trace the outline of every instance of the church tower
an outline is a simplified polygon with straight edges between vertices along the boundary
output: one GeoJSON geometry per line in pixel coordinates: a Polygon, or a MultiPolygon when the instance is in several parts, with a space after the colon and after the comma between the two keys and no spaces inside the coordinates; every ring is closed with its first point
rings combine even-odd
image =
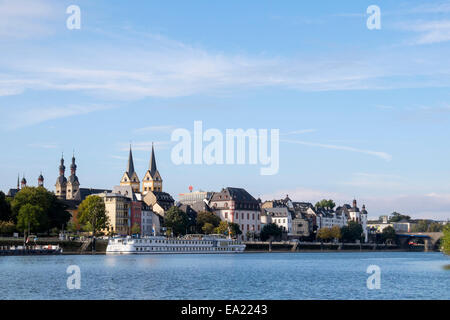
{"type": "Polygon", "coordinates": [[[76,174],[77,165],[75,163],[75,158],[73,154],[72,160],[71,167],[70,165],[71,173],[71,174],[68,180],[67,184],[66,199],[70,200],[74,198],[75,193],[78,191],[80,183],[76,174]]]}
{"type": "Polygon", "coordinates": [[[133,157],[132,154],[131,146],[130,144],[130,149],[128,163],[127,170],[124,174],[121,180],[120,185],[130,185],[135,193],[139,193],[140,187],[140,182],[138,177],[134,169],[133,157]]]}
{"type": "Polygon", "coordinates": [[[64,159],[63,156],[62,156],[59,168],[59,176],[57,179],[55,186],[56,195],[57,197],[62,199],[66,199],[66,194],[67,180],[64,175],[65,173],[64,159]]]}
{"type": "Polygon", "coordinates": [[[144,195],[150,191],[157,191],[162,192],[162,185],[163,181],[157,169],[153,144],[152,143],[152,148],[151,157],[149,165],[149,168],[146,173],[143,179],[142,192],[144,195]]]}
{"type": "Polygon", "coordinates": [[[42,171],[38,178],[38,187],[43,187],[44,185],[44,178],[42,174],[42,171]]]}
{"type": "Polygon", "coordinates": [[[27,183],[27,181],[24,176],[23,174],[23,177],[21,181],[21,189],[25,188],[27,183]]]}

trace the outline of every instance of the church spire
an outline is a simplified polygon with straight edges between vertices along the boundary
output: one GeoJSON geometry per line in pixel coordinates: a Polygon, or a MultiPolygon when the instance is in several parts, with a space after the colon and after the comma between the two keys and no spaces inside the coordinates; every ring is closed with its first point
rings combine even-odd
{"type": "Polygon", "coordinates": [[[152,147],[151,158],[149,166],[149,169],[152,176],[154,175],[157,170],[155,156],[153,142],[152,143],[152,147]]]}
{"type": "Polygon", "coordinates": [[[131,177],[134,172],[135,172],[134,169],[134,165],[131,146],[130,144],[129,158],[128,161],[127,172],[130,177],[131,177]]]}

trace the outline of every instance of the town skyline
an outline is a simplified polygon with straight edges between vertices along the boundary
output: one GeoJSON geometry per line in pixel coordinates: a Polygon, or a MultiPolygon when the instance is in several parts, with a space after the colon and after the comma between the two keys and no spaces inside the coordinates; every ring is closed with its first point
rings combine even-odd
{"type": "MultiPolygon", "coordinates": [[[[310,203],[313,205],[323,199],[330,199],[336,202],[336,207],[351,203],[356,200],[363,206],[368,206],[363,199],[355,197],[350,199],[327,197],[321,197],[321,194],[316,195],[316,198],[304,198],[308,196],[307,192],[302,198],[296,198],[299,196],[279,193],[278,194],[257,196],[250,190],[248,190],[256,199],[260,198],[262,202],[285,198],[289,196],[292,201],[310,203]]],[[[34,179],[23,174],[18,174],[16,182],[17,185],[12,185],[8,188],[2,191],[6,194],[11,187],[13,189],[17,186],[20,190],[24,177],[26,185],[32,187],[41,185],[50,191],[55,192],[55,184],[48,180],[47,176],[40,172],[38,176],[34,179]]],[[[191,184],[186,186],[185,190],[180,188],[178,192],[172,192],[169,190],[177,190],[176,186],[171,188],[165,184],[166,191],[178,202],[180,195],[198,191],[213,192],[218,193],[223,189],[229,187],[233,187],[249,189],[242,185],[235,185],[223,186],[207,189],[199,187],[195,187],[191,184]]],[[[376,220],[383,215],[387,216],[395,212],[408,215],[415,219],[448,220],[448,217],[440,218],[416,216],[412,212],[408,212],[395,209],[389,212],[375,213],[370,214],[370,206],[369,209],[368,220],[376,220]]],[[[109,190],[114,188],[121,184],[120,179],[114,184],[106,186],[97,185],[91,186],[83,184],[83,177],[78,170],[77,175],[80,175],[80,188],[86,189],[109,190]]],[[[64,153],[61,154],[60,162],[64,158],[65,171],[64,175],[70,176],[70,163],[76,159],[75,171],[78,167],[78,160],[74,150],[70,157],[64,157],[64,153]]],[[[140,175],[137,168],[135,171],[136,163],[136,158],[131,156],[133,169],[142,183],[144,182],[144,174],[140,175]]],[[[129,164],[130,157],[134,152],[131,144],[129,152],[122,174],[127,171],[129,164]]],[[[149,169],[154,158],[153,151],[148,160],[148,164],[145,172],[149,169]]],[[[54,180],[56,181],[61,172],[59,171],[54,180]]],[[[165,175],[163,180],[167,180],[165,175]]]]}
{"type": "Polygon", "coordinates": [[[0,51],[0,130],[5,138],[1,141],[0,189],[6,191],[16,185],[17,174],[24,174],[30,185],[35,185],[41,171],[48,189],[54,190],[61,151],[69,160],[74,149],[82,187],[110,188],[118,183],[126,165],[128,148],[132,141],[136,170],[140,175],[146,173],[152,142],[155,142],[159,168],[165,180],[165,190],[176,197],[191,185],[196,189],[219,191],[226,186],[243,187],[255,197],[268,200],[289,197],[298,201],[316,202],[324,198],[347,204],[355,198],[366,205],[371,218],[396,211],[418,218],[444,220],[450,218],[450,148],[446,148],[450,130],[450,69],[446,57],[450,51],[450,2],[390,1],[321,4],[286,1],[283,6],[269,1],[254,3],[208,3],[204,1],[170,4],[139,1],[133,7],[120,2],[113,6],[107,1],[77,1],[81,17],[80,29],[67,28],[69,1],[18,0],[7,4],[0,2],[0,45],[8,50],[0,51]],[[225,134],[227,129],[280,129],[280,170],[272,176],[261,176],[256,165],[175,165],[171,160],[171,133],[178,128],[193,132],[194,121],[202,121],[205,129],[214,128],[225,134]],[[381,9],[381,29],[367,29],[367,8],[374,3],[381,9]]]}

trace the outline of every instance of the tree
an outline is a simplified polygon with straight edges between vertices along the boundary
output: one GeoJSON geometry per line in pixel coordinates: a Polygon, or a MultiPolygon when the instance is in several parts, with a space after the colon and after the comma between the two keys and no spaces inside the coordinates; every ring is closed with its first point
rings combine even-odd
{"type": "Polygon", "coordinates": [[[341,228],[338,226],[336,225],[332,227],[330,231],[330,235],[332,239],[336,239],[337,240],[341,239],[342,235],[341,234],[341,228]]]}
{"type": "Polygon", "coordinates": [[[16,228],[15,224],[11,221],[0,221],[0,234],[3,235],[11,235],[14,231],[16,228]]]}
{"type": "Polygon", "coordinates": [[[131,229],[131,233],[134,234],[140,234],[141,232],[141,228],[139,224],[134,224],[131,229]]]}
{"type": "Polygon", "coordinates": [[[29,204],[25,204],[20,208],[17,219],[18,220],[17,224],[17,228],[25,234],[28,230],[30,231],[35,231],[39,228],[41,219],[42,220],[41,216],[44,215],[43,210],[40,206],[36,205],[29,204]]]}
{"type": "Polygon", "coordinates": [[[328,210],[333,210],[336,205],[334,201],[330,199],[329,200],[323,199],[315,204],[316,209],[317,208],[320,208],[328,210]]]}
{"type": "Polygon", "coordinates": [[[203,228],[204,227],[206,223],[212,224],[214,229],[215,228],[219,226],[221,220],[220,219],[217,215],[211,212],[202,211],[197,214],[196,222],[197,226],[197,231],[200,232],[204,231],[203,228]]]}
{"type": "Polygon", "coordinates": [[[396,237],[396,233],[394,228],[391,226],[387,226],[389,227],[384,228],[382,232],[382,238],[383,242],[392,241],[392,242],[395,241],[396,237]]]}
{"type": "Polygon", "coordinates": [[[271,224],[266,224],[262,229],[260,235],[261,240],[265,241],[269,239],[279,238],[282,234],[282,228],[277,225],[273,223],[269,223],[271,224]]]}
{"type": "Polygon", "coordinates": [[[187,229],[189,225],[189,219],[187,214],[176,206],[173,206],[165,213],[164,218],[164,225],[168,228],[170,228],[175,236],[182,235],[186,234],[187,229]]]}
{"type": "Polygon", "coordinates": [[[398,222],[404,220],[408,221],[412,218],[411,217],[407,215],[403,215],[397,212],[393,212],[390,217],[389,222],[398,222]]]}
{"type": "Polygon", "coordinates": [[[214,229],[214,233],[219,234],[221,234],[228,235],[230,232],[232,237],[242,234],[242,232],[240,229],[239,225],[235,223],[231,223],[226,221],[221,221],[219,225],[219,226],[214,229]]]}
{"type": "Polygon", "coordinates": [[[433,222],[429,220],[420,220],[419,222],[412,227],[412,232],[441,232],[443,227],[442,225],[436,222],[433,222]]]}
{"type": "Polygon", "coordinates": [[[103,199],[98,196],[90,195],[83,200],[78,209],[77,217],[80,224],[92,230],[94,237],[98,231],[108,228],[109,224],[109,218],[106,213],[105,205],[103,199]]]}
{"type": "Polygon", "coordinates": [[[341,232],[342,240],[345,241],[350,242],[354,242],[357,240],[361,240],[363,230],[361,225],[354,221],[350,221],[347,226],[345,226],[341,228],[341,232]]]}
{"type": "Polygon", "coordinates": [[[442,232],[443,230],[443,225],[437,222],[434,222],[430,223],[427,229],[427,232],[442,232]]]}
{"type": "Polygon", "coordinates": [[[52,193],[47,190],[43,187],[25,187],[18,192],[11,203],[12,211],[12,220],[17,223],[17,217],[21,207],[26,204],[37,205],[43,209],[44,214],[40,216],[39,227],[37,231],[49,233],[52,228],[57,228],[59,229],[70,220],[70,214],[66,210],[66,206],[52,193]]]}
{"type": "Polygon", "coordinates": [[[212,224],[207,222],[203,224],[202,231],[206,234],[210,234],[214,232],[215,226],[212,224]]]}
{"type": "Polygon", "coordinates": [[[319,229],[317,233],[317,238],[323,240],[323,241],[327,241],[333,238],[331,229],[326,227],[322,227],[324,228],[319,229]]]}
{"type": "Polygon", "coordinates": [[[0,192],[0,221],[7,221],[11,220],[12,216],[11,208],[10,203],[6,198],[5,194],[1,191],[0,192]]]}
{"type": "Polygon", "coordinates": [[[443,229],[443,233],[444,233],[442,240],[441,239],[442,245],[442,249],[445,254],[450,255],[450,225],[448,222],[443,229]]]}

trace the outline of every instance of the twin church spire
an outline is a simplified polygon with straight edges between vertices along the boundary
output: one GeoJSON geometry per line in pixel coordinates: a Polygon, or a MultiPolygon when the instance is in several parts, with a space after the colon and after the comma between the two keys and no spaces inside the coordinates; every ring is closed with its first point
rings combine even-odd
{"type": "Polygon", "coordinates": [[[131,145],[130,146],[129,156],[128,161],[127,170],[122,177],[120,185],[130,185],[135,193],[139,193],[140,192],[144,195],[151,191],[162,192],[162,180],[160,175],[157,169],[154,148],[153,143],[152,145],[151,157],[150,159],[149,168],[145,174],[142,183],[142,190],[140,191],[140,181],[135,171],[131,145]]]}

